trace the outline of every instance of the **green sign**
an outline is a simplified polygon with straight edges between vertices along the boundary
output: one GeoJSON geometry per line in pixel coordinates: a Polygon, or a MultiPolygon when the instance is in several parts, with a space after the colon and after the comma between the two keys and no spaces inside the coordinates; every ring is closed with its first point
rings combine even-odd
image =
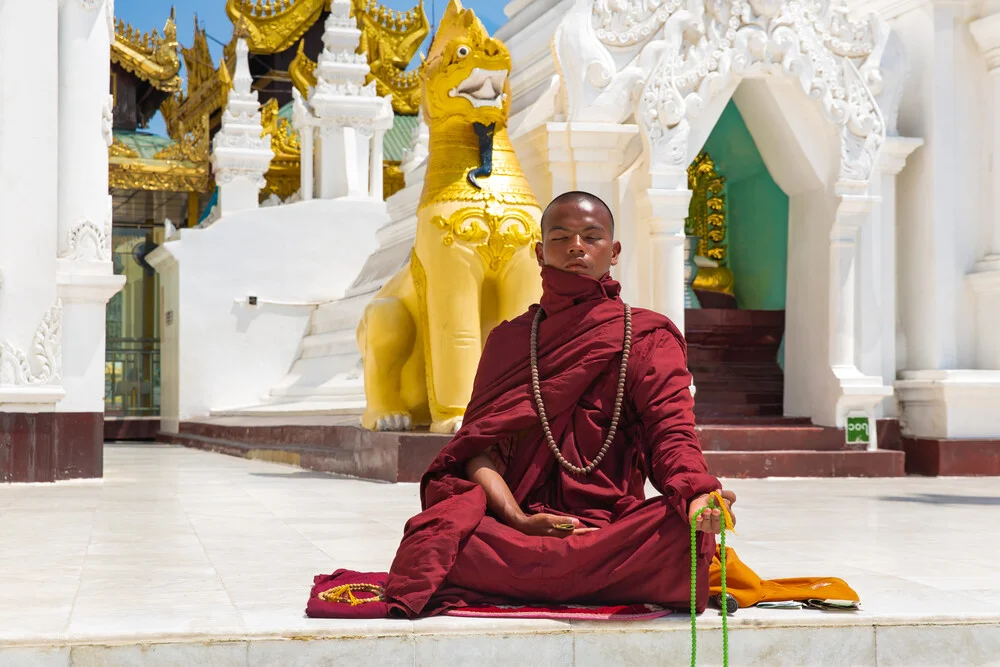
{"type": "Polygon", "coordinates": [[[862,444],[867,445],[871,442],[870,429],[870,419],[866,416],[847,417],[847,444],[862,444]]]}

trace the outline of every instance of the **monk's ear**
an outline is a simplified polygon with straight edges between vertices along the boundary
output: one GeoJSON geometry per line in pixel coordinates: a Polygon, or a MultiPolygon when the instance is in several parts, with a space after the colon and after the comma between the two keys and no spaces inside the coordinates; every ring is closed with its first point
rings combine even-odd
{"type": "Polygon", "coordinates": [[[612,248],[612,258],[611,262],[612,266],[616,266],[618,263],[619,256],[621,252],[621,245],[619,241],[614,241],[612,248]]]}
{"type": "Polygon", "coordinates": [[[537,242],[535,246],[535,251],[537,262],[540,267],[544,267],[544,261],[543,246],[542,242],[537,242]]]}

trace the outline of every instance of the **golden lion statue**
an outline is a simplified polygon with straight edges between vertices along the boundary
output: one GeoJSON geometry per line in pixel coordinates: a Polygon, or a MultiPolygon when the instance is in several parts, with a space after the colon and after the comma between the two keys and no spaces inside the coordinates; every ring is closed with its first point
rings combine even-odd
{"type": "Polygon", "coordinates": [[[457,0],[450,1],[423,68],[423,113],[429,129],[429,155],[425,182],[418,211],[415,243],[409,264],[384,285],[366,309],[356,335],[363,360],[367,405],[361,424],[371,430],[406,430],[429,423],[432,432],[453,433],[461,426],[486,336],[499,322],[519,316],[541,296],[541,281],[532,243],[540,239],[539,206],[517,162],[506,130],[510,101],[510,55],[504,44],[490,37],[480,20],[457,0]]]}

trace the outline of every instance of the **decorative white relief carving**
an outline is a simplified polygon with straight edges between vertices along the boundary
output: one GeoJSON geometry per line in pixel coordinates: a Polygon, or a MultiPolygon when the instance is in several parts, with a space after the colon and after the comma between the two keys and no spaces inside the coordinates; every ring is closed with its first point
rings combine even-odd
{"type": "Polygon", "coordinates": [[[68,238],[68,248],[62,257],[81,261],[110,261],[111,241],[105,230],[89,220],[85,220],[78,223],[70,230],[68,238]]]}
{"type": "Polygon", "coordinates": [[[71,228],[67,237],[66,250],[60,255],[60,259],[70,259],[76,261],[98,261],[102,262],[111,260],[113,199],[109,194],[107,211],[103,225],[99,225],[89,220],[82,220],[71,228]]]}
{"type": "Polygon", "coordinates": [[[113,143],[113,114],[114,98],[112,94],[109,94],[102,110],[102,131],[107,146],[110,147],[113,143]]]}
{"type": "Polygon", "coordinates": [[[8,341],[0,342],[0,385],[40,385],[56,383],[60,380],[62,371],[61,328],[62,302],[58,299],[54,306],[47,312],[35,333],[32,344],[32,355],[39,370],[37,373],[33,370],[28,356],[8,341]]]}
{"type": "Polygon", "coordinates": [[[86,11],[91,11],[95,9],[100,5],[101,0],[79,0],[80,4],[86,11]]]}
{"type": "Polygon", "coordinates": [[[317,83],[309,97],[308,108],[319,124],[328,127],[353,127],[365,136],[371,137],[376,129],[385,129],[386,122],[392,119],[391,103],[389,98],[379,98],[374,80],[366,84],[365,80],[370,71],[365,54],[358,52],[361,34],[351,13],[351,0],[334,0],[330,6],[330,14],[325,22],[323,39],[324,47],[318,58],[316,71],[317,83]]]}
{"type": "Polygon", "coordinates": [[[656,46],[658,58],[641,95],[635,116],[651,148],[651,167],[686,167],[687,145],[691,124],[711,98],[754,67],[795,78],[804,92],[818,103],[826,118],[841,128],[841,179],[867,181],[885,136],[885,124],[874,96],[880,92],[881,80],[879,65],[888,34],[887,25],[874,13],[864,22],[848,18],[846,6],[826,0],[730,0],[712,3],[693,2],[687,10],[674,12],[663,25],[663,38],[656,46]]]}
{"type": "Polygon", "coordinates": [[[232,89],[229,94],[226,108],[223,114],[221,128],[213,140],[213,151],[211,159],[218,184],[224,185],[238,178],[247,178],[259,188],[265,187],[266,183],[264,176],[270,165],[273,155],[269,136],[262,136],[262,124],[257,92],[252,90],[252,78],[248,65],[249,49],[245,39],[239,39],[236,46],[237,59],[232,89]]]}
{"type": "MultiPolygon", "coordinates": [[[[566,94],[561,98],[566,107],[561,110],[565,120],[569,122],[596,122],[621,123],[632,115],[637,97],[645,81],[646,72],[634,63],[618,71],[614,58],[605,45],[612,33],[607,31],[617,29],[625,20],[629,25],[628,13],[641,11],[638,5],[662,4],[654,0],[640,1],[578,0],[557,28],[553,40],[553,48],[558,71],[561,75],[566,94]],[[629,9],[614,9],[625,4],[629,9]],[[595,24],[605,27],[595,29],[595,24]]],[[[633,43],[623,38],[622,45],[633,43]]]]}
{"type": "Polygon", "coordinates": [[[670,16],[680,8],[681,4],[680,0],[597,0],[593,3],[592,24],[597,36],[602,42],[611,46],[631,46],[650,38],[660,30],[670,16]]]}

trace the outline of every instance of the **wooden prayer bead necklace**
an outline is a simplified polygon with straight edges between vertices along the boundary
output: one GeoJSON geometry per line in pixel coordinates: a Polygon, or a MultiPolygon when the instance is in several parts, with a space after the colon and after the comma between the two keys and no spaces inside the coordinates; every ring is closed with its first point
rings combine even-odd
{"type": "Polygon", "coordinates": [[[541,395],[537,354],[537,341],[539,325],[544,316],[542,307],[537,311],[532,324],[530,343],[530,361],[533,393],[542,427],[549,447],[557,461],[565,470],[575,475],[587,475],[597,468],[607,453],[616,434],[621,414],[632,334],[631,310],[629,304],[624,304],[625,329],[623,350],[613,414],[609,431],[606,439],[598,454],[591,463],[584,467],[577,466],[566,460],[553,438],[541,395]]]}
{"type": "Polygon", "coordinates": [[[376,584],[356,583],[351,583],[335,587],[326,591],[321,592],[318,597],[322,600],[337,603],[346,603],[352,606],[368,603],[380,602],[385,600],[385,592],[383,587],[376,584]],[[354,591],[372,593],[372,597],[358,597],[354,595],[354,591]]]}

